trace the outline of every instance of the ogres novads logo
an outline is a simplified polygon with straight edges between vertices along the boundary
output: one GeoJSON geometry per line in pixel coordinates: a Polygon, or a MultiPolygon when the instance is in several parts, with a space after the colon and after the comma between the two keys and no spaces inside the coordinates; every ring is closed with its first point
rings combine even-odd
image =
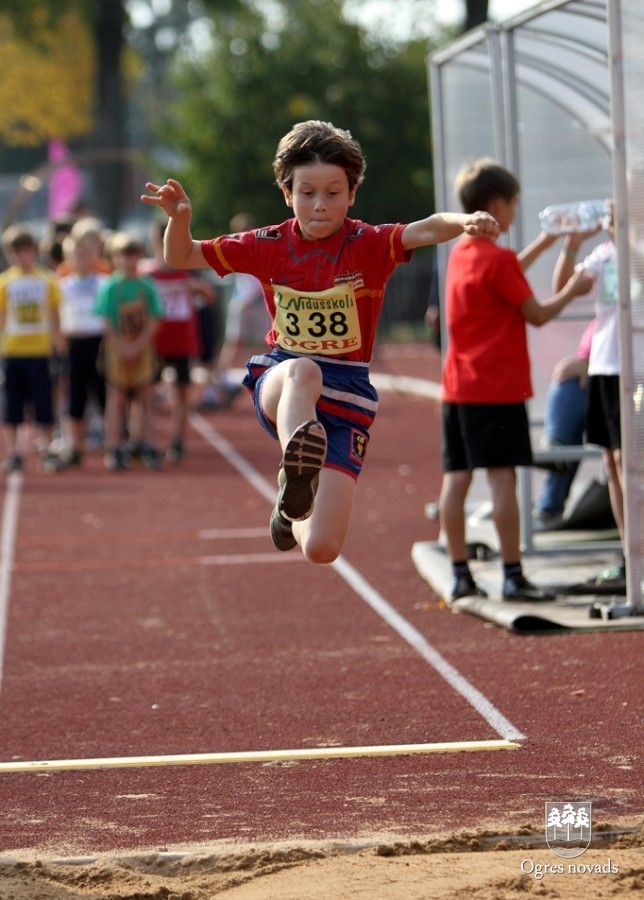
{"type": "Polygon", "coordinates": [[[545,818],[546,840],[549,848],[560,857],[572,859],[583,854],[590,844],[592,829],[591,817],[592,809],[592,801],[581,802],[564,801],[560,802],[545,802],[545,818]]]}

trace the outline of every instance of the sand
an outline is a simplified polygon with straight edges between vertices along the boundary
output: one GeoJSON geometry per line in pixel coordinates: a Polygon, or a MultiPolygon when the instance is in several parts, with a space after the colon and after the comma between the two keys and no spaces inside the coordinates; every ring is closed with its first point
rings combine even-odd
{"type": "Polygon", "coordinates": [[[243,848],[233,845],[159,853],[88,858],[49,859],[24,852],[0,856],[0,897],[4,900],[72,900],[206,900],[221,896],[237,900],[338,900],[358,898],[373,900],[506,900],[528,897],[595,900],[644,894],[644,826],[621,828],[604,825],[594,830],[592,846],[576,859],[564,859],[548,848],[542,835],[518,833],[501,837],[485,832],[465,833],[447,837],[404,841],[389,841],[350,847],[337,844],[275,844],[243,848]]]}

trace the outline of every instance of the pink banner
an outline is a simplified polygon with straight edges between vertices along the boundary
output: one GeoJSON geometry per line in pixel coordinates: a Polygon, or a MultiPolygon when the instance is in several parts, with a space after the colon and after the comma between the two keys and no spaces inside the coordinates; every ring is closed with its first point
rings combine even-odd
{"type": "MultiPolygon", "coordinates": [[[[49,203],[48,212],[49,218],[53,219],[62,214],[70,212],[81,196],[83,185],[82,173],[75,164],[71,162],[69,164],[61,165],[53,170],[49,182],[49,203]]],[[[50,139],[48,147],[48,159],[50,163],[61,162],[69,157],[69,151],[64,141],[57,139],[50,139]]]]}

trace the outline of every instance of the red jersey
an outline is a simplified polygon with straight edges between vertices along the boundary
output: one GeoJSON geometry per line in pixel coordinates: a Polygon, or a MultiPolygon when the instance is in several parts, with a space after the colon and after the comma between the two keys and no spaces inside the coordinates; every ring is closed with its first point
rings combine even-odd
{"type": "Polygon", "coordinates": [[[446,318],[449,340],[443,369],[442,392],[444,401],[456,403],[519,403],[532,396],[532,391],[525,319],[518,307],[534,295],[514,252],[484,238],[461,238],[450,253],[446,278],[446,318]]]}
{"type": "Polygon", "coordinates": [[[153,260],[145,260],[140,267],[140,271],[152,278],[163,303],[164,314],[160,322],[154,338],[156,350],[163,357],[173,358],[195,356],[199,353],[199,341],[197,324],[190,291],[190,281],[193,276],[189,271],[175,270],[153,260]]]}
{"type": "Polygon", "coordinates": [[[292,218],[281,224],[201,242],[203,255],[210,266],[222,277],[232,272],[253,274],[261,283],[272,325],[267,340],[270,346],[298,354],[320,355],[332,358],[369,363],[387,280],[398,264],[410,261],[412,253],[402,247],[403,224],[371,225],[345,217],[343,228],[328,238],[318,241],[303,240],[296,219],[292,218]]]}

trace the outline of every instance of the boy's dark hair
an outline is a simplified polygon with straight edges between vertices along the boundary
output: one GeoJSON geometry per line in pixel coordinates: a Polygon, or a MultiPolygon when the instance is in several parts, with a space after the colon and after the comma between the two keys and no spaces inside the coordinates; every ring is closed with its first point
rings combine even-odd
{"type": "Polygon", "coordinates": [[[15,225],[8,228],[2,236],[2,243],[5,248],[15,251],[23,249],[37,249],[38,245],[34,235],[28,227],[20,225],[15,225]]]}
{"type": "Polygon", "coordinates": [[[520,192],[520,185],[518,179],[509,171],[489,157],[483,157],[461,168],[456,177],[455,184],[455,189],[464,212],[473,213],[479,210],[487,212],[492,201],[499,198],[507,202],[512,201],[520,192]]]}
{"type": "Polygon", "coordinates": [[[273,163],[277,184],[291,190],[295,167],[320,162],[336,165],[344,169],[347,175],[350,189],[357,187],[363,180],[366,167],[366,160],[359,144],[348,131],[336,127],[330,123],[316,120],[309,120],[295,125],[292,130],[280,140],[273,163]]]}
{"type": "Polygon", "coordinates": [[[135,236],[127,232],[118,232],[111,236],[109,243],[109,250],[112,255],[117,254],[129,255],[132,254],[142,254],[144,249],[143,243],[135,236]]]}

